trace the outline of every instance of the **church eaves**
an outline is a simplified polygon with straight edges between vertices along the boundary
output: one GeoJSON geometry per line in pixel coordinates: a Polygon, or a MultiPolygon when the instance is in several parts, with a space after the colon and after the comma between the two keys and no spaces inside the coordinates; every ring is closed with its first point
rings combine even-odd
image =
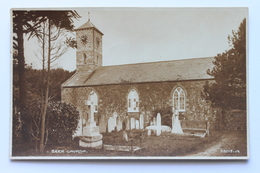
{"type": "Polygon", "coordinates": [[[79,30],[86,29],[94,28],[95,29],[103,35],[104,35],[90,20],[90,18],[87,22],[76,29],[75,30],[75,31],[79,30]]]}
{"type": "Polygon", "coordinates": [[[63,85],[63,87],[69,87],[92,86],[100,85],[119,84],[145,83],[158,82],[179,81],[196,80],[200,80],[213,79],[213,77],[208,75],[206,71],[213,68],[213,63],[211,62],[215,59],[212,57],[208,57],[206,58],[198,58],[177,60],[156,62],[146,63],[142,63],[122,65],[107,66],[103,66],[97,69],[92,73],[90,74],[86,71],[78,71],[67,81],[63,85]]]}

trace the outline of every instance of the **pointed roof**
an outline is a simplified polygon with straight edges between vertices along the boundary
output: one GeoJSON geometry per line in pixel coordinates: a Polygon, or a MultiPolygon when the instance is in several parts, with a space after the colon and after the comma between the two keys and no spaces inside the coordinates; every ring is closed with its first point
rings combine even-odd
{"type": "Polygon", "coordinates": [[[94,28],[95,29],[103,35],[104,35],[90,20],[89,18],[87,22],[76,29],[75,30],[75,31],[85,29],[89,29],[94,28]]]}
{"type": "Polygon", "coordinates": [[[74,76],[67,80],[63,85],[63,87],[90,86],[98,85],[115,84],[124,84],[154,82],[182,81],[193,80],[198,80],[213,79],[213,77],[208,75],[206,71],[214,66],[212,62],[215,59],[212,57],[208,57],[206,58],[201,58],[187,59],[167,61],[156,62],[144,63],[130,64],[124,65],[104,66],[100,67],[91,73],[87,71],[77,71],[74,76]]]}

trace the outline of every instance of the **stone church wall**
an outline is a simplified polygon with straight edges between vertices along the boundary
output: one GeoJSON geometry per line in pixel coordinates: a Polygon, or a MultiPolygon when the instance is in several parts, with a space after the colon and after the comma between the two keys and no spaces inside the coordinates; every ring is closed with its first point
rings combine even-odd
{"type": "Polygon", "coordinates": [[[62,101],[68,102],[77,107],[80,112],[82,117],[87,118],[87,106],[85,106],[85,102],[88,98],[89,93],[93,90],[98,94],[98,113],[95,114],[95,120],[102,130],[103,132],[107,130],[107,123],[109,118],[116,112],[120,121],[127,123],[133,116],[137,121],[142,113],[144,120],[144,127],[148,126],[152,120],[152,116],[154,115],[154,110],[159,109],[168,108],[172,106],[172,96],[173,92],[177,87],[181,87],[185,91],[186,99],[186,108],[182,118],[185,120],[202,121],[211,121],[211,129],[218,129],[219,111],[216,109],[211,108],[210,103],[201,98],[201,94],[205,81],[194,81],[172,82],[149,83],[131,84],[124,83],[115,85],[106,85],[87,87],[62,88],[62,101]],[[127,97],[130,90],[135,89],[139,95],[139,112],[135,112],[127,113],[127,97]]]}

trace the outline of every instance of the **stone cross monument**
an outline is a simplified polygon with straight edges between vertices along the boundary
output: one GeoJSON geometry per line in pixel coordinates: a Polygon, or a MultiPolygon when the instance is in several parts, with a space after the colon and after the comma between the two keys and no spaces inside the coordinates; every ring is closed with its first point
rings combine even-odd
{"type": "Polygon", "coordinates": [[[86,106],[87,104],[89,111],[89,113],[88,120],[85,127],[83,127],[83,133],[80,139],[79,144],[80,146],[90,148],[101,148],[102,146],[102,137],[103,137],[99,132],[99,128],[100,127],[96,126],[96,122],[94,120],[94,116],[95,106],[96,106],[94,102],[90,100],[86,100],[85,103],[86,106]]]}

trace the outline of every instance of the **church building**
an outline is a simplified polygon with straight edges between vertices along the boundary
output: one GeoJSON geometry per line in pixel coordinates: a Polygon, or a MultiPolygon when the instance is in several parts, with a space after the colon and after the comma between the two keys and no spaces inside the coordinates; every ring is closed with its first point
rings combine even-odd
{"type": "Polygon", "coordinates": [[[178,110],[183,120],[198,121],[209,121],[211,125],[211,129],[218,129],[220,111],[217,109],[212,108],[210,102],[203,99],[202,94],[205,82],[215,80],[206,73],[207,69],[212,69],[214,57],[186,59],[167,61],[107,66],[102,66],[102,39],[103,33],[88,20],[87,22],[75,30],[77,46],[76,61],[77,69],[75,74],[62,85],[62,101],[69,103],[76,107],[80,114],[79,127],[75,136],[82,136],[84,132],[84,127],[89,125],[98,127],[100,133],[109,132],[116,130],[144,129],[146,127],[154,124],[154,114],[156,110],[161,110],[171,108],[178,110]]]}

